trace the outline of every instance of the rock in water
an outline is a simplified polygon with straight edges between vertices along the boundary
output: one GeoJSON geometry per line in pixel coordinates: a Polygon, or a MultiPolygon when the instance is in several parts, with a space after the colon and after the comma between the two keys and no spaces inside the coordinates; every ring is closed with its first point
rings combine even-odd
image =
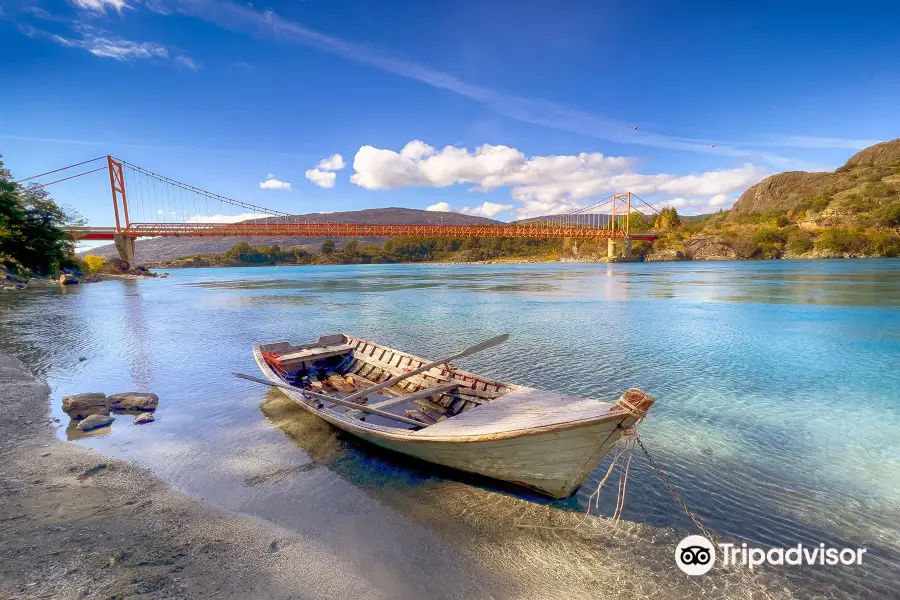
{"type": "Polygon", "coordinates": [[[107,399],[109,409],[116,410],[155,411],[159,400],[157,394],[142,392],[128,392],[110,395],[107,399]]]}
{"type": "Polygon", "coordinates": [[[81,420],[92,415],[108,415],[109,411],[105,394],[101,393],[83,393],[63,397],[62,402],[62,409],[74,420],[81,420]]]}
{"type": "Polygon", "coordinates": [[[110,425],[114,421],[113,417],[106,415],[99,415],[95,414],[87,417],[77,425],[76,429],[83,431],[87,431],[110,425]]]}
{"type": "Polygon", "coordinates": [[[79,284],[78,279],[74,275],[65,273],[60,275],[58,282],[60,285],[64,285],[79,284]]]}
{"type": "Polygon", "coordinates": [[[146,412],[140,414],[136,416],[134,420],[134,424],[137,425],[149,423],[155,421],[155,418],[153,412],[146,412]]]}

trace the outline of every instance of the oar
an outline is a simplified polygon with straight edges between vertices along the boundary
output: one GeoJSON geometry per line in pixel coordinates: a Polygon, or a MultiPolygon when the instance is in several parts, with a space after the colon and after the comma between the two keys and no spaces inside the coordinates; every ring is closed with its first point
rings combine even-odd
{"type": "Polygon", "coordinates": [[[401,416],[348,401],[348,399],[338,399],[333,397],[290,385],[286,383],[274,382],[267,379],[261,378],[239,373],[232,373],[235,377],[271,386],[298,392],[325,401],[357,410],[374,414],[386,418],[413,425],[419,427],[423,427],[423,423],[401,416]]]}
{"type": "Polygon", "coordinates": [[[509,338],[509,334],[502,334],[470,347],[454,355],[427,364],[383,382],[364,389],[349,396],[343,399],[349,401],[362,397],[381,389],[388,387],[417,374],[447,363],[456,359],[468,356],[503,343],[509,338]]]}

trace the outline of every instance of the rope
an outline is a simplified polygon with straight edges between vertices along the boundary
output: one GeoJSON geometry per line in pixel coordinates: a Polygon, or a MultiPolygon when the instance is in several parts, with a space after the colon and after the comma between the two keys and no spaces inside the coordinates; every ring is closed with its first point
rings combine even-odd
{"type": "Polygon", "coordinates": [[[681,497],[670,482],[667,475],[657,464],[647,449],[639,435],[635,434],[635,440],[648,460],[649,464],[657,473],[665,485],[670,494],[694,523],[705,537],[714,545],[717,545],[712,535],[704,526],[699,519],[687,506],[681,497]]]}

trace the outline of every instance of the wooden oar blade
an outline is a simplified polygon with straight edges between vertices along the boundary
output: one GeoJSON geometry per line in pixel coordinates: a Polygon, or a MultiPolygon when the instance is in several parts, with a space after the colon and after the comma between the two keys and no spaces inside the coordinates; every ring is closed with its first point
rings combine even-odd
{"type": "Polygon", "coordinates": [[[484,350],[503,343],[509,339],[509,334],[503,334],[496,336],[469,348],[457,355],[458,359],[484,350]]]}

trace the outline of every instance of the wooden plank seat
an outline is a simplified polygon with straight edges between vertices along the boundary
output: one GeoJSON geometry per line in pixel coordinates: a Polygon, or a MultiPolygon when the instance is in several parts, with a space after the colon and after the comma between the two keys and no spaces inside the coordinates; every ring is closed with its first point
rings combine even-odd
{"type": "Polygon", "coordinates": [[[282,369],[291,370],[302,368],[304,363],[312,362],[334,356],[343,355],[348,353],[353,349],[349,344],[343,344],[339,345],[327,345],[308,348],[294,352],[283,354],[276,360],[282,369]]]}
{"type": "Polygon", "coordinates": [[[459,436],[498,433],[544,427],[570,422],[596,418],[607,414],[615,408],[615,404],[588,398],[568,396],[531,388],[522,387],[503,396],[430,426],[416,433],[417,436],[459,436]]]}
{"type": "MultiPolygon", "coordinates": [[[[454,390],[458,387],[459,383],[450,383],[420,390],[412,393],[391,398],[369,405],[370,408],[385,410],[390,407],[397,405],[422,399],[450,392],[454,390]]],[[[351,410],[344,414],[356,418],[364,415],[363,411],[351,410]]]]}

